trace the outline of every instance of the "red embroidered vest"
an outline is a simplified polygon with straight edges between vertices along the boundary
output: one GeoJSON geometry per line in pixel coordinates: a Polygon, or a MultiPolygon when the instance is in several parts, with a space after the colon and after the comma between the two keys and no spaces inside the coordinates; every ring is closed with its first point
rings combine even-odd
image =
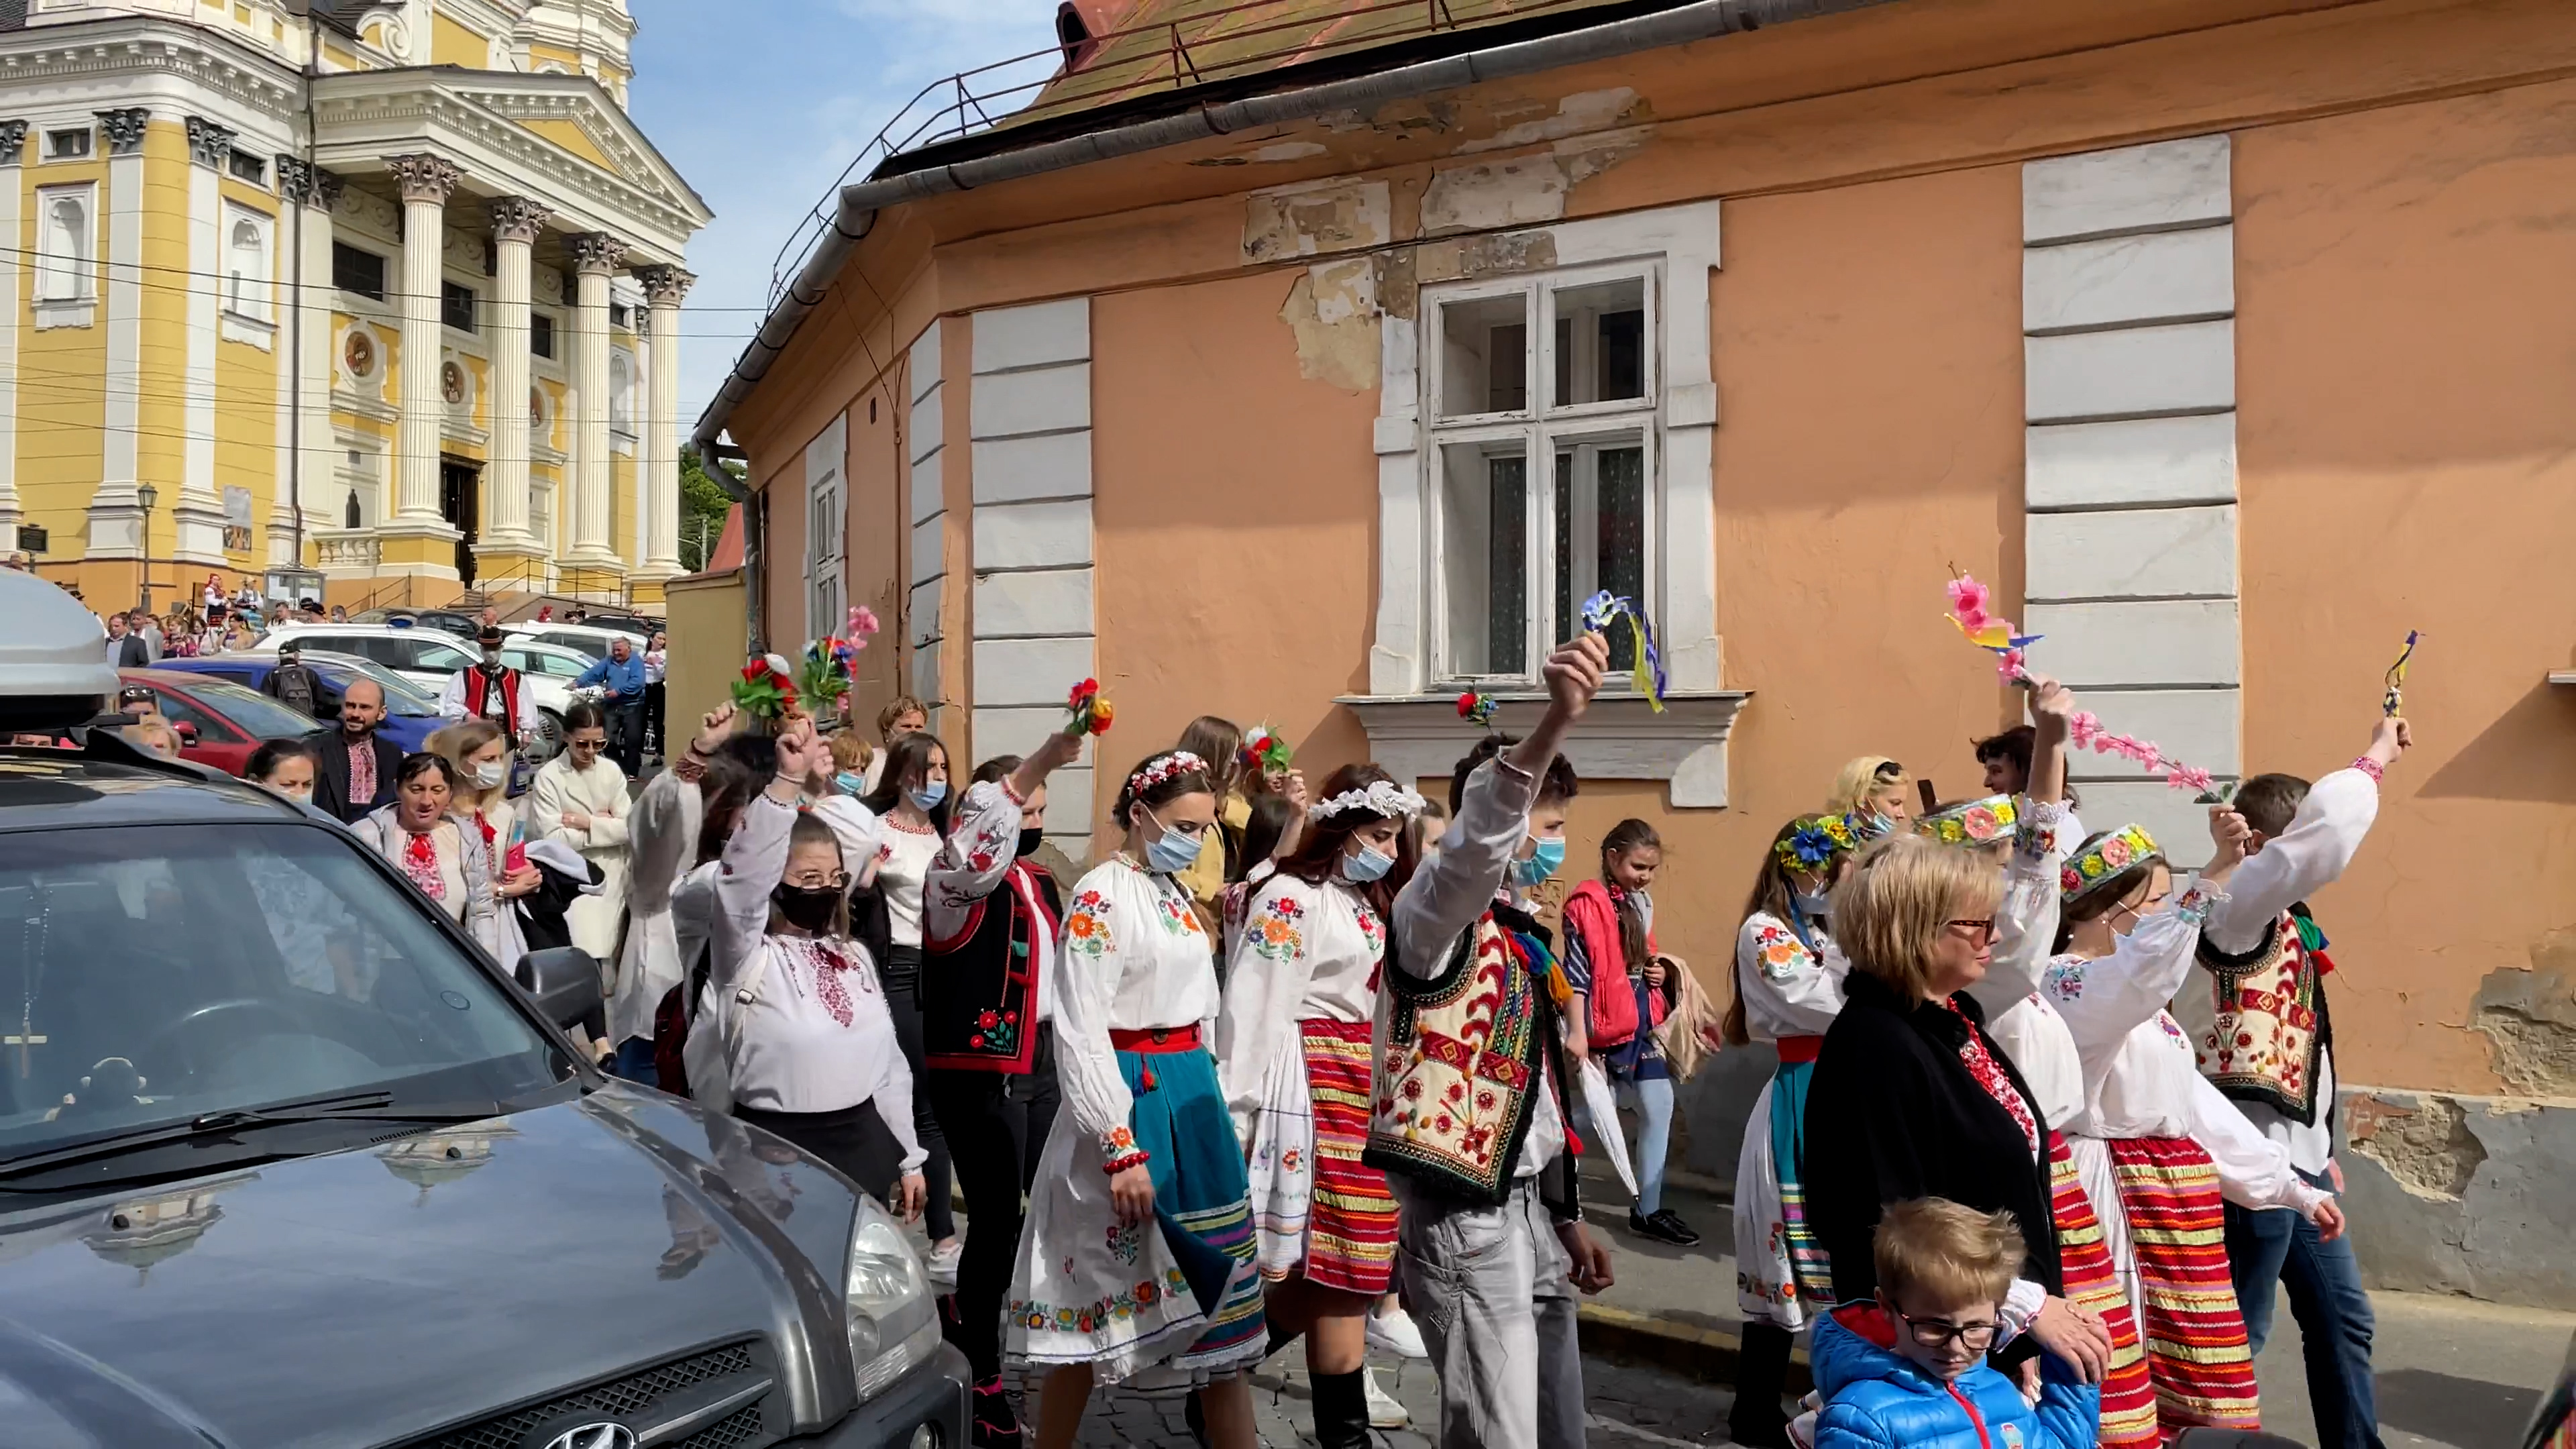
{"type": "Polygon", "coordinates": [[[2314,1125],[2318,1112],[2316,1089],[2320,1061],[2332,1038],[2322,976],[2332,968],[2323,937],[2302,903],[2283,912],[2253,949],[2236,957],[2219,952],[2203,937],[2196,957],[2208,975],[2208,990],[2199,993],[2187,987],[2174,1004],[2193,1046],[2198,1070],[2231,1100],[2264,1104],[2301,1125],[2314,1125]]]}

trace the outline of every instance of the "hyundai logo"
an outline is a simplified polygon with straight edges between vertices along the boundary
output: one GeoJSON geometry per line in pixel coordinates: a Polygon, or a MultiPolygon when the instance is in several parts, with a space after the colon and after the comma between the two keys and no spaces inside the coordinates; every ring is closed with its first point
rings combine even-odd
{"type": "Polygon", "coordinates": [[[635,1449],[637,1441],[634,1432],[622,1423],[604,1421],[576,1426],[548,1440],[542,1449],[635,1449]]]}

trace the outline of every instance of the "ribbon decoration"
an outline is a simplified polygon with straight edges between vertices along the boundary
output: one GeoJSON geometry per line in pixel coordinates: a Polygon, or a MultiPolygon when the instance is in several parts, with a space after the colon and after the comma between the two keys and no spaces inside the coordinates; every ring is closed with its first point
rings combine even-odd
{"type": "Polygon", "coordinates": [[[1062,732],[1068,737],[1078,739],[1086,735],[1103,735],[1110,729],[1114,718],[1114,707],[1101,693],[1097,680],[1087,678],[1071,688],[1067,701],[1069,719],[1062,732]]]}
{"type": "Polygon", "coordinates": [[[2401,714],[2403,706],[2403,688],[2408,668],[2419,641],[2419,631],[2409,629],[2402,651],[2385,675],[2386,690],[2383,700],[2384,717],[2395,718],[2401,714]]]}
{"type": "Polygon", "coordinates": [[[1635,660],[1632,678],[1635,689],[1646,697],[1653,712],[1663,713],[1667,678],[1649,621],[1632,601],[1603,589],[1587,600],[1582,607],[1582,622],[1588,631],[1606,634],[1614,621],[1625,618],[1635,643],[1635,660]]]}
{"type": "MultiPolygon", "coordinates": [[[[1999,673],[2007,683],[2027,684],[2030,676],[2024,658],[2024,648],[2043,636],[2018,634],[2009,620],[1988,612],[1990,597],[1987,587],[1970,576],[1958,575],[1948,585],[1950,620],[1971,643],[1996,653],[1999,673]]],[[[2069,743],[2075,748],[2122,755],[2151,774],[2162,772],[2169,787],[2207,795],[2213,788],[2212,772],[2184,764],[2154,744],[2108,730],[2094,714],[2080,711],[2069,719],[2069,743]]]]}

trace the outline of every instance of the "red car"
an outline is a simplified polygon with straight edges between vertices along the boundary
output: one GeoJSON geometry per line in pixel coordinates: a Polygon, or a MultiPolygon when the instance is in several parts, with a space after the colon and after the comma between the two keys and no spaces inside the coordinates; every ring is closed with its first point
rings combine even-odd
{"type": "Polygon", "coordinates": [[[181,739],[183,759],[241,776],[252,754],[268,740],[305,737],[329,728],[265,695],[229,681],[206,675],[146,668],[119,670],[124,685],[152,690],[160,713],[167,717],[181,739]]]}

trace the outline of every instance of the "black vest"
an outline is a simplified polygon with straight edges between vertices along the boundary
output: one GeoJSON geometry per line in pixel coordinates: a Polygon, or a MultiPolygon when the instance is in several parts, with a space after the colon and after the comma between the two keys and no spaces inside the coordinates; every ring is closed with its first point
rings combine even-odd
{"type": "Polygon", "coordinates": [[[925,963],[920,986],[925,1064],[928,1068],[1026,1074],[1032,1070],[1039,998],[1038,966],[1058,945],[1062,915],[1060,891],[1051,874],[1024,859],[1017,862],[992,893],[974,905],[961,935],[950,942],[925,938],[925,963]]]}

